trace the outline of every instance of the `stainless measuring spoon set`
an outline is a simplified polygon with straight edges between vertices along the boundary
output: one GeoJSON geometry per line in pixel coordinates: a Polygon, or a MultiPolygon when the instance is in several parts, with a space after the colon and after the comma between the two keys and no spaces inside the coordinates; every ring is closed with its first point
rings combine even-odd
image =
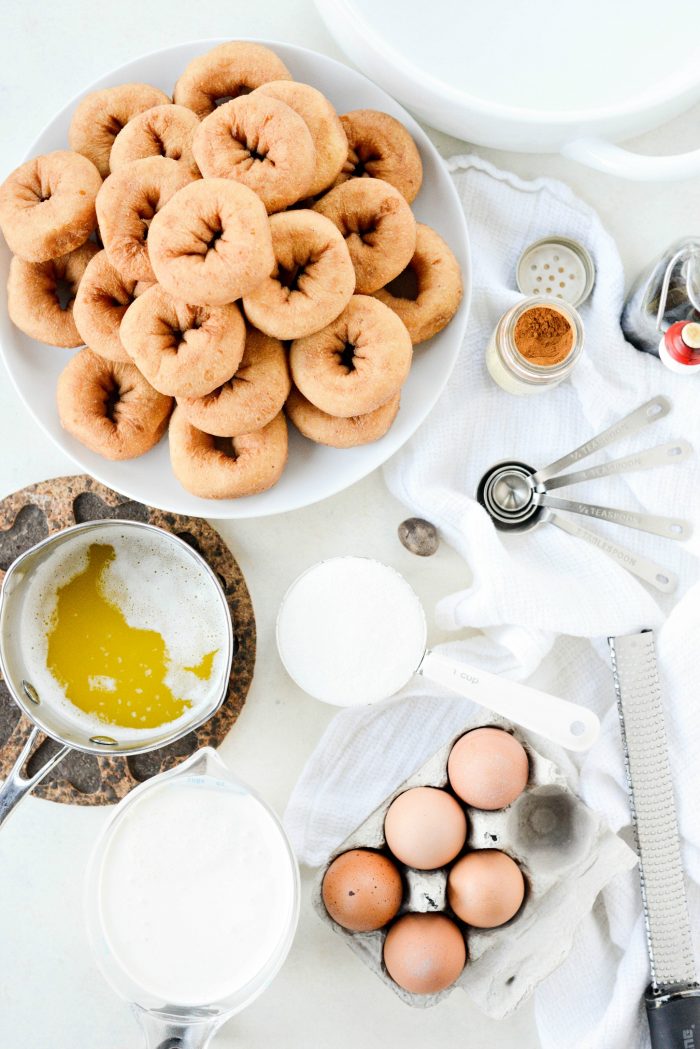
{"type": "Polygon", "coordinates": [[[545,523],[549,523],[601,550],[628,571],[662,592],[672,592],[677,584],[677,577],[667,569],[637,554],[561,514],[560,511],[605,521],[675,540],[688,540],[692,531],[692,525],[686,520],[604,506],[552,495],[557,489],[615,474],[625,474],[657,467],[674,465],[687,459],[694,451],[687,440],[679,439],[591,467],[571,471],[583,459],[665,417],[673,405],[665,396],[656,396],[577,448],[541,469],[536,469],[518,460],[506,460],[495,464],[482,477],[477,490],[477,500],[487,511],[500,531],[525,532],[545,523]]]}

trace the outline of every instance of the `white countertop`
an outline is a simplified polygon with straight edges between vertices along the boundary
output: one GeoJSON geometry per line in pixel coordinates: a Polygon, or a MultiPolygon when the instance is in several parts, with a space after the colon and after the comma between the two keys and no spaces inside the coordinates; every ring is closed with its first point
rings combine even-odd
{"type": "MultiPolygon", "coordinates": [[[[82,925],[82,884],[85,862],[106,810],[67,807],[29,798],[0,835],[0,1039],[3,1049],[121,1049],[142,1044],[129,1007],[112,993],[93,964],[82,925]]],[[[280,667],[273,640],[273,624],[280,597],[296,574],[319,557],[343,553],[374,555],[402,570],[430,610],[436,599],[466,583],[469,570],[446,546],[426,561],[410,556],[397,542],[396,527],[407,513],[386,491],[378,473],[320,505],[275,518],[219,526],[245,573],[257,615],[258,659],[255,679],[243,713],[221,750],[227,762],[281,812],[303,764],[334,712],[294,688],[280,667]]],[[[260,0],[246,5],[235,0],[103,0],[62,0],[54,4],[4,0],[0,52],[0,178],[20,162],[30,142],[57,109],[103,72],[151,50],[196,38],[251,36],[289,41],[342,58],[309,1],[260,0]]],[[[482,1049],[535,1049],[538,1043],[529,1007],[500,1024],[483,1018],[458,991],[433,1011],[410,1010],[394,997],[310,911],[307,877],[299,932],[288,962],[268,992],[217,1036],[214,1049],[281,1045],[288,1049],[322,1046],[350,1049],[360,1038],[365,1049],[482,1049]]],[[[478,151],[526,177],[547,174],[565,179],[598,210],[619,245],[629,279],[672,240],[700,229],[700,180],[675,186],[628,184],[591,172],[561,158],[478,151]]],[[[38,430],[6,380],[0,384],[0,495],[42,479],[77,470],[38,430]]],[[[641,151],[671,152],[699,145],[700,107],[638,142],[641,151]]],[[[464,144],[435,133],[432,137],[444,155],[467,151],[464,144]]]]}

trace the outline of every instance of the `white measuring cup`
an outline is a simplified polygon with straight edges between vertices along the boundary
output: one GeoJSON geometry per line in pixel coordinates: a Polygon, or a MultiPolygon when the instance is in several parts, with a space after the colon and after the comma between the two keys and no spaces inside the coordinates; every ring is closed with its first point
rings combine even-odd
{"type": "Polygon", "coordinates": [[[458,661],[427,648],[427,623],[421,602],[406,580],[394,569],[378,561],[359,557],[339,557],[317,563],[296,579],[284,597],[277,617],[277,643],[281,659],[291,678],[310,695],[337,706],[361,705],[388,698],[405,686],[416,673],[482,705],[518,725],[568,749],[585,752],[596,740],[600,726],[596,714],[584,707],[458,661]]]}

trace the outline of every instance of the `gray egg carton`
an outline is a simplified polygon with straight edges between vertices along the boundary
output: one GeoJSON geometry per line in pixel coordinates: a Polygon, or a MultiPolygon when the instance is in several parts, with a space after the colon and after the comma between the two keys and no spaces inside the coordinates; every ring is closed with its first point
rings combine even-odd
{"type": "Polygon", "coordinates": [[[636,865],[636,855],[608,826],[573,793],[556,764],[539,753],[518,728],[495,716],[475,718],[393,791],[329,857],[329,864],[337,855],[358,847],[388,851],[383,830],[386,812],[394,799],[408,788],[419,786],[448,787],[447,758],[454,743],[468,730],[487,725],[507,729],[522,743],[528,754],[531,775],[524,793],[511,805],[494,813],[468,808],[469,824],[467,849],[495,848],[505,851],[519,863],[526,881],[526,898],[516,917],[504,925],[488,931],[467,926],[452,914],[446,900],[447,868],[427,872],[408,868],[392,857],[404,876],[405,892],[400,913],[447,911],[465,933],[468,953],[467,965],[453,987],[433,995],[416,995],[403,990],[389,977],[382,960],[386,929],[368,933],[351,933],[332,920],[324,907],[321,889],[326,866],[320,871],[313,888],[313,904],[322,921],[331,927],[382,981],[409,1005],[422,1008],[435,1005],[460,986],[485,1013],[497,1019],[509,1014],[528,998],[536,986],[562,962],[570,950],[577,925],[591,908],[600,890],[618,873],[636,865]]]}

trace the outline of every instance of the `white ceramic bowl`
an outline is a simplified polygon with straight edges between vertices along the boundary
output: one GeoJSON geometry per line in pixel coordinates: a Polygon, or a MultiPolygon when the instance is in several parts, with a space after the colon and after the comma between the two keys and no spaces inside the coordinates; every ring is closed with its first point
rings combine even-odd
{"type": "Polygon", "coordinates": [[[375,0],[316,0],[318,9],[341,49],[359,68],[430,125],[462,139],[492,148],[531,152],[558,152],[603,171],[638,180],[687,178],[700,175],[700,149],[661,158],[636,154],[615,144],[660,125],[700,100],[700,66],[692,43],[700,33],[700,5],[683,0],[667,0],[662,8],[655,0],[589,0],[584,4],[568,0],[554,4],[508,0],[403,0],[399,18],[395,6],[375,0]]]}
{"type": "MultiPolygon", "coordinates": [[[[172,512],[210,518],[231,519],[270,515],[306,506],[341,491],[366,476],[385,461],[416,431],[439,397],[456,360],[466,325],[470,295],[470,260],[466,223],[455,189],[436,150],[420,127],[393,99],[359,73],[327,57],[296,46],[270,42],[296,78],[322,89],[340,113],[359,108],[373,108],[389,112],[403,122],[416,140],[424,166],[424,185],[413,207],[417,218],[438,230],[450,244],[462,267],[465,287],[464,301],[450,325],[430,342],[417,347],[397,419],[387,436],[374,444],[347,450],[330,449],[304,439],[291,426],[289,463],[278,485],[265,493],[236,500],[206,500],[190,495],[179,485],[170,468],[167,438],[145,456],[126,462],[112,462],[95,455],[61,429],[55,402],[56,379],[74,351],[48,347],[25,336],[9,320],[6,308],[0,309],[0,342],[5,363],[17,391],[41,427],[79,466],[101,481],[129,497],[172,512]]],[[[146,81],[170,93],[179,74],[191,59],[223,41],[207,40],[179,45],[147,55],[108,73],[83,92],[131,81],[146,81]]],[[[60,111],[28,149],[28,157],[66,147],[68,127],[77,99],[60,111]]],[[[4,244],[0,247],[0,282],[4,293],[11,254],[4,244]]]]}

